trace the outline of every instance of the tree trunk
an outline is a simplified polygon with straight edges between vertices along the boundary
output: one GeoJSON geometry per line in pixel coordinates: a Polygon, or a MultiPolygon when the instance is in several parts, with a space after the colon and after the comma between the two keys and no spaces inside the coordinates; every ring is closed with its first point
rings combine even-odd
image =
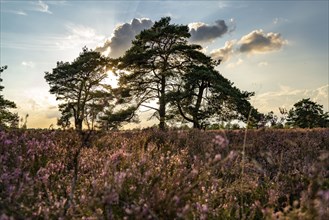
{"type": "Polygon", "coordinates": [[[159,101],[159,116],[160,120],[159,127],[160,130],[165,130],[165,125],[166,107],[166,101],[165,92],[166,80],[165,76],[162,76],[161,81],[161,87],[159,101]]]}
{"type": "Polygon", "coordinates": [[[75,121],[75,126],[76,130],[81,131],[82,129],[82,124],[83,120],[79,118],[78,117],[75,121]]]}
{"type": "Polygon", "coordinates": [[[205,89],[205,86],[203,82],[202,81],[201,87],[200,85],[199,91],[196,102],[195,107],[192,112],[193,116],[192,114],[193,120],[193,128],[196,128],[201,129],[201,126],[198,118],[198,114],[201,106],[201,104],[203,97],[203,93],[205,89]]]}
{"type": "Polygon", "coordinates": [[[200,129],[201,129],[201,125],[199,123],[197,119],[193,119],[193,128],[200,129]]]}

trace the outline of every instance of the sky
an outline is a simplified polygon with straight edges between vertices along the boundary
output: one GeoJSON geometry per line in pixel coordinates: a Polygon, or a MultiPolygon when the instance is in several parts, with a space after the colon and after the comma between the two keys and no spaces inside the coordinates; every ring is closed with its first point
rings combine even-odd
{"type": "MultiPolygon", "coordinates": [[[[308,98],[322,105],[325,111],[329,111],[328,88],[329,84],[328,55],[329,48],[328,13],[328,1],[215,1],[136,1],[45,1],[39,0],[31,1],[1,0],[0,13],[0,65],[9,67],[2,74],[5,98],[15,102],[18,108],[13,110],[23,117],[29,113],[27,126],[31,128],[48,128],[51,124],[56,125],[57,119],[60,115],[55,96],[49,93],[49,87],[44,78],[45,72],[55,68],[57,61],[73,61],[79,54],[84,46],[101,52],[113,58],[121,56],[131,45],[131,41],[141,30],[149,28],[162,17],[170,16],[174,24],[188,25],[191,34],[190,43],[200,44],[206,54],[214,58],[223,60],[218,69],[222,75],[231,81],[241,90],[256,92],[250,102],[262,113],[273,111],[278,114],[279,107],[292,108],[293,104],[304,98],[308,98]]],[[[139,126],[149,126],[157,122],[144,120],[139,126]]],[[[110,78],[109,82],[114,83],[115,79],[110,78]]]]}

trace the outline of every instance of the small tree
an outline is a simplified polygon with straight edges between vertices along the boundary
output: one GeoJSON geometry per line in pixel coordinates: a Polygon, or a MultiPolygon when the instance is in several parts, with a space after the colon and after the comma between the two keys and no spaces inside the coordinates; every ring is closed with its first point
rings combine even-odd
{"type": "MultiPolygon", "coordinates": [[[[8,110],[9,109],[11,109],[16,108],[16,104],[14,102],[4,99],[3,95],[0,94],[0,128],[1,126],[8,127],[18,127],[19,117],[17,113],[13,113],[8,110]]],[[[4,66],[0,67],[0,82],[2,82],[1,73],[8,68],[6,67],[8,66],[4,66]]],[[[0,93],[4,88],[4,87],[0,85],[0,93]]]]}
{"type": "Polygon", "coordinates": [[[76,130],[82,130],[83,121],[88,120],[89,116],[90,116],[94,122],[95,114],[93,103],[101,97],[105,97],[109,95],[109,91],[100,84],[107,76],[107,66],[109,63],[109,59],[103,56],[98,52],[89,50],[85,47],[79,57],[71,63],[67,62],[57,62],[57,66],[50,72],[45,72],[45,78],[50,86],[50,93],[56,95],[56,99],[61,101],[59,108],[63,116],[57,121],[61,126],[66,127],[70,124],[69,120],[73,117],[76,130]]]}
{"type": "Polygon", "coordinates": [[[287,124],[291,125],[295,127],[306,128],[325,127],[329,127],[329,114],[328,112],[324,113],[323,108],[323,106],[312,101],[311,101],[309,97],[308,99],[303,99],[300,101],[294,104],[294,108],[292,108],[289,112],[287,119],[287,124]]]}

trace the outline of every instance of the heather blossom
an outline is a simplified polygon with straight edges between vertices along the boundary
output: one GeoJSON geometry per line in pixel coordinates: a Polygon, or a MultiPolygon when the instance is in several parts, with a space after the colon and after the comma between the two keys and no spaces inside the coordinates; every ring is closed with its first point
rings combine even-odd
{"type": "Polygon", "coordinates": [[[0,131],[0,207],[1,219],[35,219],[39,218],[52,219],[178,219],[264,219],[268,218],[297,219],[301,216],[306,216],[311,219],[327,219],[329,195],[326,187],[328,144],[329,129],[249,131],[246,144],[245,159],[242,164],[241,152],[244,132],[228,131],[224,134],[216,132],[174,131],[160,132],[156,130],[135,132],[94,133],[88,146],[84,146],[79,134],[72,131],[0,131]]]}

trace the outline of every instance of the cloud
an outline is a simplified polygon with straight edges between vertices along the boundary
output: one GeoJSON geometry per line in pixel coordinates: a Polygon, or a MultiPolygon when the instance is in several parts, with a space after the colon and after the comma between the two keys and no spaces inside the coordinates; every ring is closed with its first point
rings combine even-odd
{"type": "Polygon", "coordinates": [[[130,48],[132,40],[134,40],[135,36],[141,32],[142,30],[150,28],[153,24],[153,22],[149,19],[145,18],[139,19],[135,18],[129,23],[125,23],[118,26],[116,28],[111,39],[108,39],[103,46],[96,48],[97,51],[101,52],[106,53],[111,57],[116,58],[124,54],[125,51],[130,48]]]}
{"type": "Polygon", "coordinates": [[[55,95],[50,94],[47,92],[48,88],[43,88],[35,86],[35,87],[28,89],[29,90],[14,95],[16,102],[18,106],[17,111],[20,116],[24,116],[29,113],[29,117],[27,120],[27,126],[30,128],[48,128],[50,124],[56,125],[57,117],[61,116],[57,108],[58,104],[55,95]]]}
{"type": "Polygon", "coordinates": [[[20,64],[26,67],[33,68],[35,67],[35,64],[31,61],[24,61],[20,64]]]}
{"type": "Polygon", "coordinates": [[[252,98],[252,104],[262,112],[267,113],[265,112],[273,111],[279,115],[278,107],[283,107],[288,110],[292,108],[294,104],[304,98],[311,98],[311,100],[316,102],[324,106],[323,110],[328,112],[329,105],[328,100],[329,88],[329,84],[313,89],[299,89],[293,88],[288,86],[280,85],[278,91],[271,91],[259,94],[252,98]]]}
{"type": "Polygon", "coordinates": [[[289,20],[284,18],[278,17],[273,19],[273,24],[277,25],[278,24],[282,23],[289,22],[289,20]]]}
{"type": "Polygon", "coordinates": [[[239,50],[242,53],[263,53],[275,51],[281,49],[283,45],[287,44],[287,41],[283,39],[279,33],[275,33],[271,32],[266,34],[262,31],[264,30],[255,30],[250,33],[242,37],[240,41],[237,43],[240,45],[239,50]]]}
{"type": "MultiPolygon", "coordinates": [[[[123,55],[126,50],[130,48],[132,40],[134,40],[135,36],[145,29],[149,29],[154,23],[150,19],[146,18],[139,19],[135,18],[129,23],[125,23],[117,26],[111,38],[107,39],[103,46],[97,47],[96,50],[107,55],[111,57],[116,58],[123,55]]],[[[217,20],[214,25],[208,25],[201,22],[197,22],[189,24],[190,32],[191,36],[190,40],[196,42],[209,42],[221,36],[226,33],[234,30],[234,20],[230,19],[231,28],[230,29],[224,20],[217,20]]]]}
{"type": "Polygon", "coordinates": [[[55,110],[53,111],[48,111],[45,115],[47,119],[56,119],[61,117],[61,113],[59,111],[55,110]]]}
{"type": "MultiPolygon", "coordinates": [[[[224,47],[210,51],[210,55],[213,59],[217,60],[221,59],[223,61],[227,61],[231,59],[234,55],[238,55],[243,53],[252,54],[262,53],[266,53],[278,50],[282,48],[282,46],[288,43],[288,41],[283,39],[279,33],[273,33],[271,32],[266,34],[261,30],[256,30],[242,37],[239,41],[235,40],[226,41],[224,47]]],[[[268,62],[261,62],[257,64],[260,68],[268,65],[268,62]]],[[[231,63],[230,66],[233,67],[237,67],[236,63],[231,63]]],[[[196,23],[193,25],[201,25],[196,23]]]]}
{"type": "Polygon", "coordinates": [[[329,84],[318,88],[313,91],[313,101],[315,101],[323,104],[325,108],[324,109],[324,110],[329,111],[329,84]]]}
{"type": "Polygon", "coordinates": [[[234,68],[240,65],[244,62],[240,57],[236,62],[234,62],[227,64],[227,68],[234,68]]]}
{"type": "Polygon", "coordinates": [[[61,49],[69,49],[73,48],[82,47],[86,45],[88,46],[92,46],[97,45],[97,44],[105,39],[105,36],[101,35],[98,35],[93,28],[88,27],[81,25],[71,24],[67,24],[66,27],[68,31],[68,33],[66,37],[59,38],[55,45],[61,49]]]}
{"type": "Polygon", "coordinates": [[[17,10],[19,11],[14,10],[12,11],[8,11],[11,13],[18,15],[27,16],[27,13],[22,10],[17,10]]]}
{"type": "Polygon", "coordinates": [[[14,11],[15,14],[20,15],[26,16],[28,14],[26,12],[22,11],[14,11]]]}
{"type": "Polygon", "coordinates": [[[46,3],[41,0],[39,0],[39,1],[35,3],[36,7],[35,10],[39,11],[40,12],[51,14],[53,13],[49,10],[49,7],[46,3]]]}
{"type": "Polygon", "coordinates": [[[94,48],[101,43],[105,41],[105,36],[98,33],[92,28],[81,25],[73,24],[66,24],[66,33],[54,34],[48,33],[36,37],[32,32],[24,35],[22,39],[19,33],[1,33],[1,47],[8,48],[12,48],[21,50],[44,51],[52,51],[72,49],[76,49],[80,50],[82,47],[86,46],[89,48],[94,48]]]}
{"type": "Polygon", "coordinates": [[[229,31],[229,29],[227,25],[224,20],[217,20],[214,25],[209,25],[201,22],[191,23],[189,25],[191,37],[190,40],[194,42],[210,42],[217,38],[221,37],[223,35],[229,31]]]}
{"type": "Polygon", "coordinates": [[[234,46],[236,42],[235,40],[225,41],[225,46],[222,48],[216,49],[210,52],[210,56],[214,59],[217,60],[228,61],[230,59],[234,52],[234,46]]]}
{"type": "Polygon", "coordinates": [[[14,14],[24,16],[28,15],[27,14],[25,11],[21,10],[5,10],[1,11],[1,12],[14,14]]]}
{"type": "MultiPolygon", "coordinates": [[[[62,6],[68,5],[68,2],[64,0],[48,1],[47,2],[40,0],[36,1],[30,1],[30,6],[33,6],[24,8],[24,10],[5,10],[2,12],[25,16],[29,14],[25,11],[36,11],[51,14],[53,14],[53,12],[49,10],[49,5],[62,6]]],[[[2,3],[6,1],[1,1],[2,3]]],[[[10,2],[12,1],[7,1],[10,2]]]]}

